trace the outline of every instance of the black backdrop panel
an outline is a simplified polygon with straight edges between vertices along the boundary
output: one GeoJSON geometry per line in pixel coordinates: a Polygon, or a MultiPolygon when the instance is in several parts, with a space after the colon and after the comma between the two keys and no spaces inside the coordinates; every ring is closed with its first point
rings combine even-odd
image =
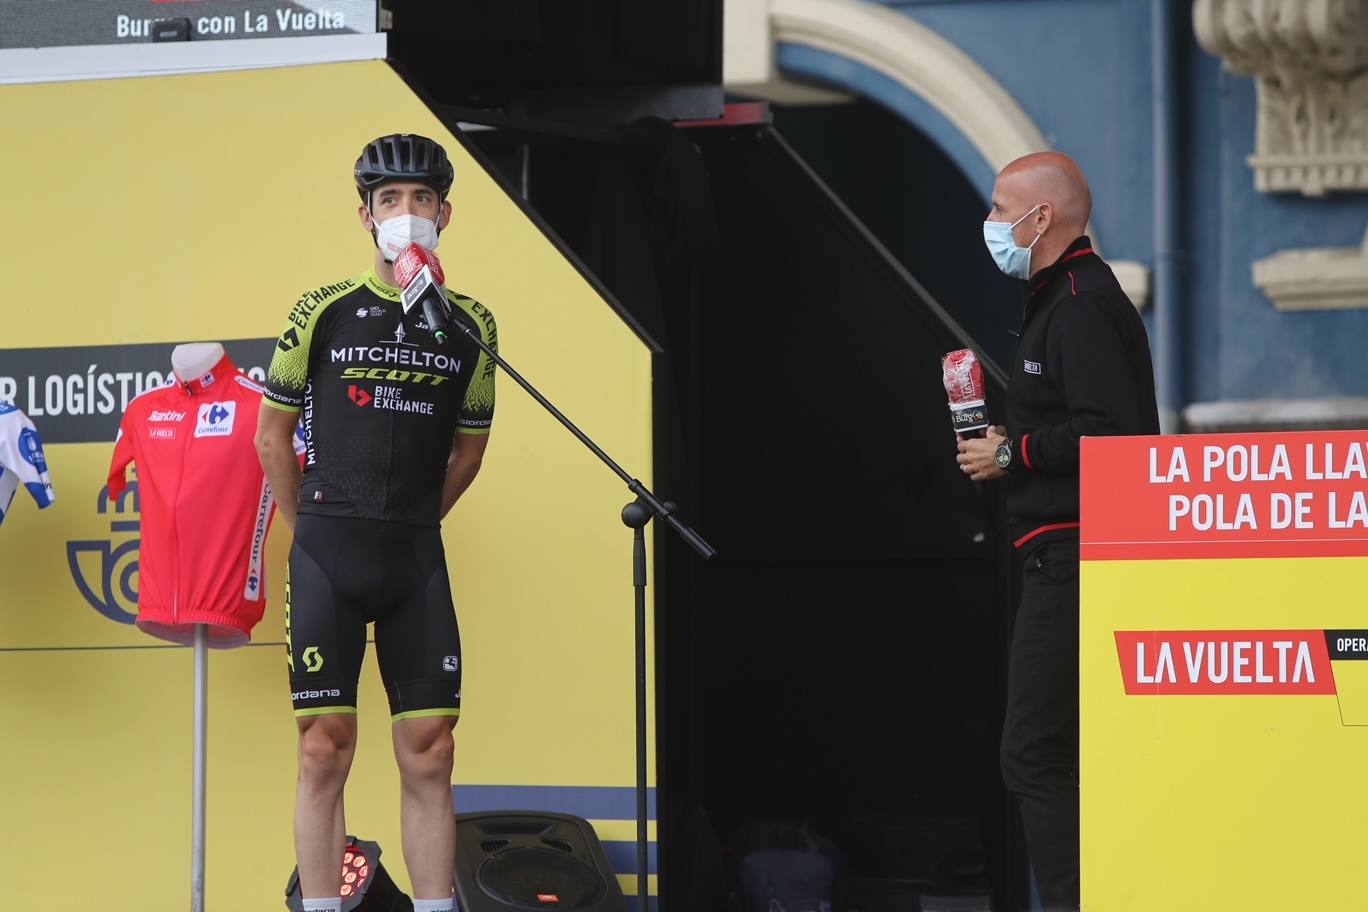
{"type": "MultiPolygon", "coordinates": [[[[708,479],[706,520],[721,530],[714,544],[733,558],[780,560],[892,560],[986,556],[989,513],[984,494],[958,470],[938,358],[969,342],[850,217],[772,131],[760,130],[750,140],[698,130],[718,209],[723,252],[701,302],[707,349],[704,360],[713,379],[702,388],[711,444],[703,470],[708,479]]],[[[1000,385],[990,389],[990,410],[1004,401],[1000,385]]]]}
{"type": "Polygon", "coordinates": [[[486,3],[386,0],[392,15],[389,55],[420,82],[438,102],[466,100],[484,93],[500,102],[526,89],[699,84],[718,85],[721,81],[722,0],[500,0],[486,3]]]}
{"type": "MultiPolygon", "coordinates": [[[[551,228],[661,346],[654,365],[655,485],[719,549],[719,558],[704,565],[670,534],[656,534],[655,575],[663,897],[684,909],[712,909],[725,886],[723,851],[739,850],[738,826],[757,817],[807,818],[836,839],[856,831],[860,815],[942,816],[979,822],[997,898],[1005,906],[1020,894],[1023,869],[996,766],[1014,579],[1012,550],[1000,527],[997,491],[968,482],[957,469],[939,355],[974,342],[768,126],[692,129],[694,166],[677,147],[658,160],[640,133],[617,145],[537,141],[528,146],[488,133],[476,139],[551,228]],[[705,211],[716,231],[696,229],[705,211]]],[[[1000,373],[991,369],[989,411],[1004,402],[1000,373]]],[[[981,222],[977,205],[937,217],[981,222]]]]}
{"type": "Polygon", "coordinates": [[[779,107],[774,110],[775,129],[855,215],[997,363],[1006,367],[1012,359],[1024,301],[1024,284],[999,272],[985,248],[981,224],[989,205],[976,187],[932,140],[900,116],[866,99],[837,105],[779,107]]]}
{"type": "MultiPolygon", "coordinates": [[[[689,627],[693,703],[689,727],[700,799],[725,835],[750,816],[805,817],[839,838],[860,814],[961,815],[980,821],[1000,892],[1007,897],[1009,825],[996,763],[1011,599],[1011,549],[999,530],[997,491],[966,480],[958,469],[939,367],[940,354],[972,342],[772,130],[761,128],[694,131],[708,171],[721,237],[721,256],[709,265],[698,307],[694,379],[696,479],[689,499],[722,559],[693,573],[689,627]]],[[[1003,404],[1003,386],[990,379],[989,408],[1003,404]]],[[[981,212],[940,214],[979,221],[981,212]]]]}

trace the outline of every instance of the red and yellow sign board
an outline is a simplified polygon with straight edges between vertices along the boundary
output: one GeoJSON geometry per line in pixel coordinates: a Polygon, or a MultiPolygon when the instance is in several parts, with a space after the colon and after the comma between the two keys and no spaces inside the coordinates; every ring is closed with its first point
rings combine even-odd
{"type": "Polygon", "coordinates": [[[1080,657],[1082,881],[1084,909],[1105,912],[1364,907],[1360,888],[1340,873],[1357,869],[1368,793],[1360,772],[1368,752],[1368,488],[1368,432],[1303,433],[1087,439],[1082,448],[1080,657]]]}

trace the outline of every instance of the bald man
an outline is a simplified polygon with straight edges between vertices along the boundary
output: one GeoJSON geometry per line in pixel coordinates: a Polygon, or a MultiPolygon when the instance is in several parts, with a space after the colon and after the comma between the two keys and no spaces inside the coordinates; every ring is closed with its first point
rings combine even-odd
{"type": "Polygon", "coordinates": [[[1083,436],[1157,434],[1159,429],[1150,352],[1145,327],[1108,266],[1094,252],[1085,231],[1091,213],[1091,193],[1083,173],[1071,157],[1052,151],[1017,158],[998,175],[983,235],[990,254],[1002,272],[1027,282],[1027,299],[1009,381],[1005,425],[992,428],[984,438],[960,440],[958,461],[963,472],[976,481],[1000,480],[1005,486],[1008,524],[1023,565],[1022,592],[1010,650],[1007,705],[1001,751],[1003,778],[1020,805],[1029,854],[1043,905],[1048,911],[1079,909],[1078,614],[1079,442],[1083,436]]]}

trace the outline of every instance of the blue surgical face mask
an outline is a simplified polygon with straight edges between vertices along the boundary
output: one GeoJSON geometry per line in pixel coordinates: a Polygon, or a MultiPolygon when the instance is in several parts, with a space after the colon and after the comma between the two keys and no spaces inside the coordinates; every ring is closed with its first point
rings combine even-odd
{"type": "Polygon", "coordinates": [[[984,221],[984,238],[988,251],[1001,271],[1009,276],[1024,280],[1030,278],[1031,250],[1042,235],[1038,234],[1029,247],[1024,248],[1017,245],[1014,238],[1013,229],[1040,208],[1039,204],[1015,222],[984,221]]]}

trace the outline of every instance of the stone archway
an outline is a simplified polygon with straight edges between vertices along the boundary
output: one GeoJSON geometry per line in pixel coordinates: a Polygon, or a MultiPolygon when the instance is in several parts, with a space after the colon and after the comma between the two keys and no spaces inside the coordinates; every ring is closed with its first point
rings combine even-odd
{"type": "MultiPolygon", "coordinates": [[[[1005,90],[967,54],[934,31],[887,7],[848,0],[774,0],[769,9],[774,43],[794,44],[839,55],[891,78],[897,85],[921,98],[963,136],[993,174],[1018,156],[1049,147],[1037,125],[1005,90]]],[[[953,154],[962,170],[971,175],[980,167],[953,154]]],[[[941,132],[938,124],[917,124],[933,134],[941,132]]]]}
{"type": "MultiPolygon", "coordinates": [[[[894,110],[936,142],[987,198],[994,174],[1015,157],[1050,147],[1042,131],[1001,84],[964,51],[931,29],[887,7],[858,0],[728,0],[724,79],[729,90],[780,101],[823,100],[839,96],[794,83],[779,72],[779,57],[784,47],[794,47],[840,58],[850,64],[847,70],[828,68],[817,77],[837,90],[863,93],[894,110]],[[859,78],[862,72],[877,74],[878,82],[859,78]]],[[[1139,262],[1109,260],[1124,290],[1139,308],[1148,296],[1148,269],[1139,262]]],[[[1087,229],[1099,251],[1102,247],[1092,224],[1087,229]]]]}

